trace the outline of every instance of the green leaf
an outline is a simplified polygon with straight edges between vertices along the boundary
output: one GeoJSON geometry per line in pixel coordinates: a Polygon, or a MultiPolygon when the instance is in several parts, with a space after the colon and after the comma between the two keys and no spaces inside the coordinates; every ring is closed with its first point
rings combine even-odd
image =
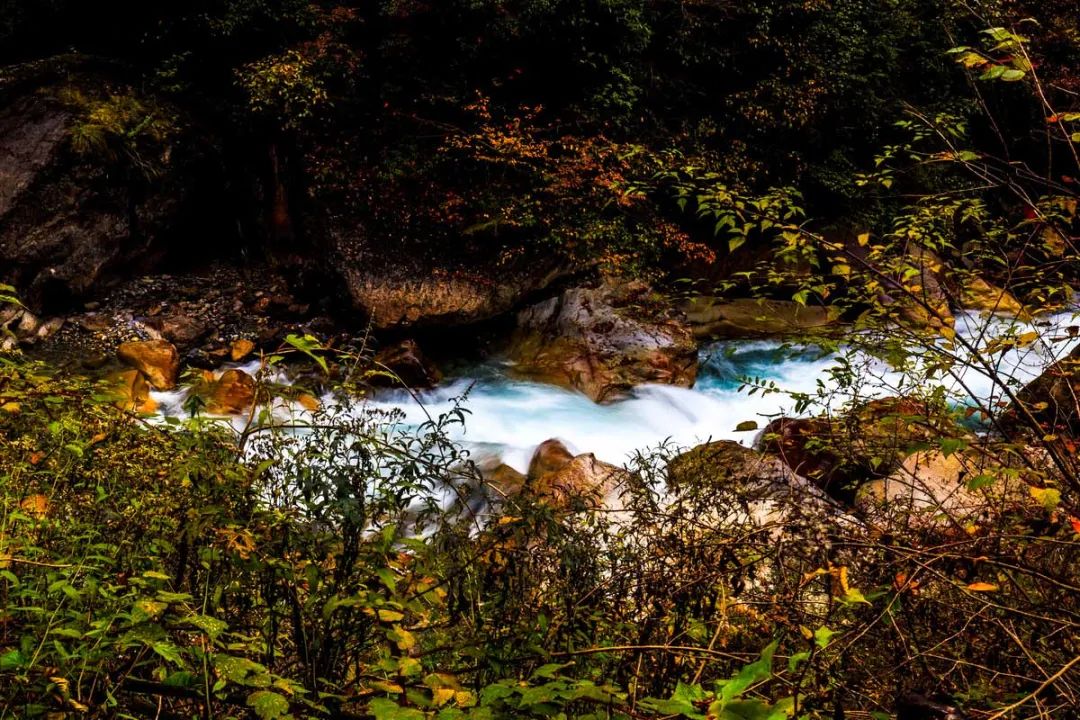
{"type": "Polygon", "coordinates": [[[261,720],[274,720],[285,717],[289,710],[289,704],[286,698],[279,694],[271,691],[260,690],[253,693],[247,697],[246,704],[253,709],[257,717],[261,720]]]}
{"type": "Polygon", "coordinates": [[[794,672],[799,664],[800,664],[810,658],[810,651],[801,651],[803,652],[796,653],[789,657],[788,662],[788,666],[789,672],[794,672]]]}
{"type": "Polygon", "coordinates": [[[814,639],[815,643],[819,648],[823,649],[827,648],[832,639],[837,633],[826,627],[822,626],[814,632],[814,639]]]}
{"type": "Polygon", "coordinates": [[[734,677],[724,683],[720,691],[721,709],[726,708],[730,702],[742,696],[743,693],[753,685],[769,678],[772,674],[772,658],[779,642],[773,640],[762,652],[760,659],[743,667],[734,677]]]}
{"type": "Polygon", "coordinates": [[[9,671],[24,667],[27,663],[26,657],[18,649],[14,649],[0,655],[0,672],[9,671]]]}
{"type": "Polygon", "coordinates": [[[175,665],[180,666],[184,665],[183,655],[181,649],[173,643],[166,641],[156,641],[149,644],[152,650],[167,661],[175,665]]]}
{"type": "Polygon", "coordinates": [[[938,442],[942,453],[945,457],[947,457],[967,447],[969,443],[966,439],[960,438],[943,438],[938,442]]]}
{"type": "Polygon", "coordinates": [[[424,713],[418,709],[400,707],[395,701],[384,698],[375,698],[369,702],[368,708],[368,712],[374,716],[375,720],[424,720],[424,713]]]}

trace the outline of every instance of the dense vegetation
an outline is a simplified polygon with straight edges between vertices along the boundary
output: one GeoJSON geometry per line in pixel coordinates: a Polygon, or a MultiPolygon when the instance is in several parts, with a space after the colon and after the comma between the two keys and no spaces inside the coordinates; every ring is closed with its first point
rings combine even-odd
{"type": "MultiPolygon", "coordinates": [[[[725,719],[947,717],[953,704],[976,718],[1080,718],[1080,429],[1074,352],[1027,389],[1004,375],[995,359],[1020,347],[1058,356],[1077,328],[958,334],[952,311],[994,290],[1027,319],[1068,308],[1076,287],[1080,158],[1080,35],[1072,2],[885,0],[626,0],[301,2],[286,0],[162,3],[0,0],[0,57],[7,79],[49,63],[58,79],[47,91],[78,117],[70,150],[149,196],[186,163],[214,200],[209,220],[233,241],[222,253],[312,266],[340,262],[326,238],[355,232],[371,265],[486,268],[555,255],[574,268],[645,277],[676,299],[689,291],[777,298],[835,309],[850,331],[813,341],[841,358],[831,386],[797,400],[801,408],[827,408],[810,431],[811,485],[768,482],[729,446],[645,449],[619,476],[618,501],[535,485],[504,495],[446,434],[463,410],[402,431],[400,418],[339,412],[328,402],[299,428],[252,414],[239,431],[204,416],[194,404],[188,422],[152,423],[116,398],[116,386],[15,354],[0,356],[0,717],[499,719],[528,717],[725,719]],[[961,499],[900,498],[856,505],[853,498],[918,454],[960,466],[961,499]],[[866,403],[877,377],[856,359],[869,356],[904,372],[889,404],[866,403]],[[970,366],[988,375],[995,390],[981,402],[940,385],[970,366]]],[[[329,349],[293,336],[263,366],[294,365],[346,398],[362,394],[381,373],[367,349],[329,349]]],[[[20,289],[3,285],[0,308],[18,304],[20,289]]],[[[264,374],[256,398],[283,392],[264,374]]],[[[747,392],[783,391],[746,377],[747,392]]],[[[789,443],[781,425],[764,442],[789,443]]]]}

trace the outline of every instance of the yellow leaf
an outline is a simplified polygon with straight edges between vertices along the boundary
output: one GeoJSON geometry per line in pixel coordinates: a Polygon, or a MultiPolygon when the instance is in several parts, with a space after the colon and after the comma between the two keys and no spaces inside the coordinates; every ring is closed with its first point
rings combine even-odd
{"type": "Polygon", "coordinates": [[[402,686],[392,682],[377,680],[370,682],[371,687],[377,690],[389,693],[401,693],[405,691],[402,686]]]}
{"type": "Polygon", "coordinates": [[[378,612],[378,616],[381,621],[388,622],[399,622],[404,618],[404,614],[402,612],[386,609],[380,609],[378,612]]]}
{"type": "Polygon", "coordinates": [[[976,582],[968,585],[966,589],[973,592],[995,592],[999,590],[999,587],[995,584],[983,582],[976,582]]]}
{"type": "Polygon", "coordinates": [[[842,591],[846,595],[850,590],[848,582],[848,569],[846,566],[842,566],[838,569],[838,573],[837,575],[839,584],[842,591]]]}
{"type": "Polygon", "coordinates": [[[420,674],[422,671],[422,666],[418,659],[410,657],[401,657],[398,663],[398,670],[400,675],[407,677],[420,674]]]}
{"type": "Polygon", "coordinates": [[[413,648],[416,644],[416,640],[414,635],[406,629],[396,626],[393,632],[394,638],[393,638],[400,650],[407,651],[413,648]]]}
{"type": "Polygon", "coordinates": [[[451,688],[437,688],[433,690],[433,698],[436,705],[441,706],[449,702],[455,697],[456,691],[451,688]]]}
{"type": "Polygon", "coordinates": [[[503,516],[498,520],[497,525],[505,525],[520,521],[522,518],[511,516],[503,516]]]}
{"type": "Polygon", "coordinates": [[[1039,337],[1039,333],[1036,331],[1031,331],[1020,334],[1016,339],[1016,345],[1021,348],[1033,344],[1039,337]]]}
{"type": "Polygon", "coordinates": [[[461,691],[456,691],[454,697],[456,705],[460,707],[471,707],[476,705],[477,700],[474,694],[467,690],[459,690],[461,691]]]}
{"type": "Polygon", "coordinates": [[[868,244],[870,237],[870,233],[863,233],[858,235],[857,241],[860,246],[865,246],[868,244]]]}
{"type": "Polygon", "coordinates": [[[1061,503],[1061,496],[1060,491],[1055,488],[1044,488],[1030,487],[1029,489],[1031,496],[1048,510],[1053,510],[1061,503]]]}
{"type": "Polygon", "coordinates": [[[15,414],[19,412],[21,407],[18,402],[10,401],[0,406],[0,410],[8,413],[15,414]]]}

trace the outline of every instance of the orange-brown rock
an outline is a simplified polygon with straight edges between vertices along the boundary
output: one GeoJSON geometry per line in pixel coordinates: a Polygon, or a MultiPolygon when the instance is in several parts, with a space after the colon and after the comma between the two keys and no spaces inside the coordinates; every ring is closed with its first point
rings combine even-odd
{"type": "Polygon", "coordinates": [[[922,402],[906,398],[881,398],[866,403],[848,413],[836,417],[782,418],[771,422],[762,432],[759,442],[762,449],[779,457],[798,474],[806,477],[831,495],[846,502],[852,502],[858,486],[872,479],[888,475],[918,446],[943,437],[955,437],[967,434],[946,418],[937,416],[922,402]]]}
{"type": "Polygon", "coordinates": [[[255,343],[250,340],[245,338],[241,338],[232,342],[230,348],[230,359],[235,362],[242,360],[253,352],[256,348],[255,343]]]}
{"type": "Polygon", "coordinates": [[[150,387],[145,377],[138,370],[131,369],[118,372],[111,376],[110,381],[113,390],[118,397],[116,406],[126,411],[131,411],[143,414],[154,413],[157,409],[157,403],[150,395],[150,387]]]}
{"type": "Polygon", "coordinates": [[[574,457],[560,440],[549,439],[537,446],[530,461],[527,474],[528,478],[534,480],[546,474],[558,471],[567,465],[574,457]]]}
{"type": "Polygon", "coordinates": [[[600,461],[591,453],[573,456],[559,440],[548,440],[541,444],[534,453],[525,482],[527,490],[544,502],[556,508],[569,509],[581,504],[593,507],[601,505],[627,477],[626,471],[616,466],[600,461]]]}
{"type": "Polygon", "coordinates": [[[118,347],[117,354],[120,360],[144,374],[151,385],[158,390],[168,390],[175,387],[180,364],[179,355],[175,346],[164,340],[150,340],[148,341],[131,341],[123,343],[118,347]]]}
{"type": "Polygon", "coordinates": [[[245,411],[253,404],[256,394],[256,384],[254,378],[241,370],[235,369],[228,369],[209,387],[209,396],[207,404],[207,411],[212,414],[237,414],[245,411]]]}
{"type": "Polygon", "coordinates": [[[638,282],[620,283],[608,281],[596,288],[577,287],[524,310],[518,316],[518,327],[513,338],[509,354],[518,375],[579,390],[596,402],[614,401],[640,383],[659,383],[689,387],[694,383],[697,371],[697,348],[691,329],[681,315],[653,296],[646,285],[638,282]]]}

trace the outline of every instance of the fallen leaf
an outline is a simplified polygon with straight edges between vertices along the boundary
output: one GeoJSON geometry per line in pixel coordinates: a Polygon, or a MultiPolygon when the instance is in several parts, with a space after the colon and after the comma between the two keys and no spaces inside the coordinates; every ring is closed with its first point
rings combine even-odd
{"type": "Polygon", "coordinates": [[[999,590],[999,586],[995,584],[983,582],[977,582],[967,585],[966,589],[973,592],[995,592],[999,590]]]}

